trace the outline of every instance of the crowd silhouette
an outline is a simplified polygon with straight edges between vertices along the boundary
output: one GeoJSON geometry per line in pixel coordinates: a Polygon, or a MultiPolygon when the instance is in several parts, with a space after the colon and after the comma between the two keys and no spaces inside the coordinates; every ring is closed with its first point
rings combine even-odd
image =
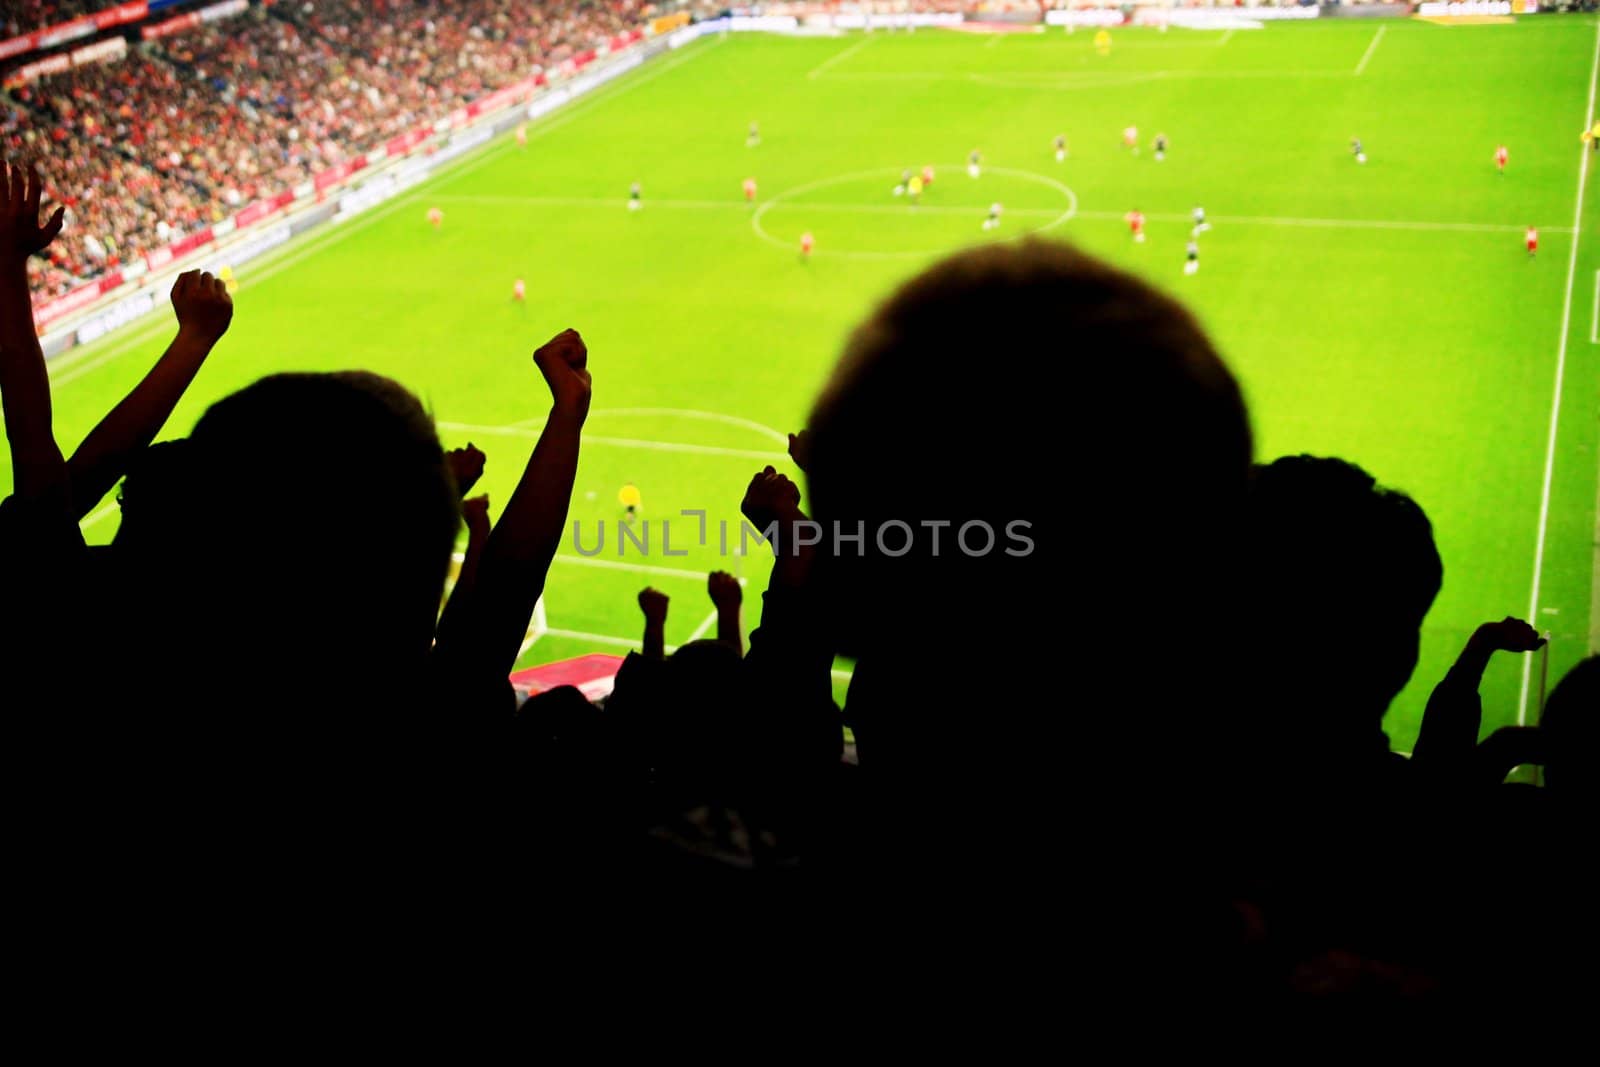
{"type": "Polygon", "coordinates": [[[508,678],[564,532],[593,387],[605,389],[605,358],[568,329],[533,352],[549,415],[512,494],[497,511],[473,491],[486,457],[473,446],[447,453],[420,401],[400,383],[363,371],[271,375],[214,403],[183,438],[151,445],[232,319],[231,297],[215,277],[184,273],[171,293],[178,329],[166,354],[68,457],[52,432],[49,380],[32,325],[27,264],[62,236],[63,210],[41,217],[41,177],[7,165],[0,178],[0,387],[16,485],[0,511],[7,570],[3,686],[39,906],[75,914],[95,946],[158,921],[168,942],[258,944],[295,930],[383,939],[403,915],[408,945],[432,922],[520,930],[530,885],[564,902],[538,918],[546,950],[591,955],[621,928],[673,940],[675,963],[735,951],[746,980],[806,983],[801,957],[861,991],[893,988],[925,1009],[1034,1011],[1053,995],[1136,1003],[1237,998],[1237,1003],[1439,1001],[1557,990],[1588,967],[1600,663],[1591,655],[1553,689],[1542,722],[1483,738],[1479,683],[1491,657],[1529,655],[1543,638],[1514,617],[1483,624],[1432,694],[1414,756],[1391,752],[1383,716],[1415,669],[1422,621],[1446,577],[1423,508],[1347,461],[1303,455],[1256,463],[1245,401],[1223,357],[1177,301],[1069,246],[1035,240],[957,253],[908,281],[854,331],[789,449],[804,486],[771,466],[752,474],[739,510],[770,541],[775,564],[748,637],[739,581],[711,574],[716,636],[666,648],[667,596],[642,590],[643,638],[601,705],[566,687],[518,703],[508,678]],[[119,483],[122,524],[109,547],[86,547],[77,522],[119,483]],[[608,879],[630,902],[582,911],[567,894],[608,879]],[[839,654],[857,661],[844,708],[834,703],[830,669],[839,654]],[[110,905],[91,876],[115,862],[121,873],[110,905]],[[1544,768],[1543,788],[1506,782],[1524,764],[1544,768]],[[455,584],[447,576],[463,523],[469,536],[455,584]]]}

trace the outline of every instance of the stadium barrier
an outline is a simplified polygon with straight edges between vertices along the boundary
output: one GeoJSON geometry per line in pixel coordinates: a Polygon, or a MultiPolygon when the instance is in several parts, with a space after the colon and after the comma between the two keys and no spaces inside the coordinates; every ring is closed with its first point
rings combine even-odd
{"type": "Polygon", "coordinates": [[[1321,9],[1323,18],[1350,18],[1363,19],[1386,18],[1403,18],[1411,16],[1413,7],[1412,3],[1388,2],[1349,4],[1336,3],[1323,3],[1321,9]]]}
{"type": "Polygon", "coordinates": [[[841,13],[826,17],[833,28],[844,30],[853,29],[907,29],[959,25],[965,21],[965,16],[958,12],[882,13],[865,14],[841,13]]]}
{"type": "Polygon", "coordinates": [[[109,29],[141,21],[154,11],[177,4],[182,0],[149,0],[145,2],[124,3],[0,42],[0,60],[45,50],[109,29]]]}
{"type": "Polygon", "coordinates": [[[1045,12],[1045,24],[1053,26],[1098,27],[1169,25],[1199,30],[1240,29],[1259,29],[1267,21],[1306,21],[1320,18],[1323,12],[1317,6],[1295,6],[1209,7],[1179,8],[1144,6],[1129,8],[1106,7],[1058,10],[1045,12]]]}
{"type": "Polygon", "coordinates": [[[1086,8],[1088,9],[1052,10],[1045,13],[1045,24],[1052,26],[1093,27],[1113,27],[1123,25],[1125,18],[1123,12],[1116,8],[1086,8]]]}
{"type": "Polygon", "coordinates": [[[153,25],[141,27],[141,39],[150,40],[171,35],[207,23],[233,17],[244,13],[249,7],[248,0],[224,0],[224,2],[212,5],[194,12],[186,13],[153,25]]]}
{"type": "Polygon", "coordinates": [[[1472,0],[1465,2],[1450,0],[1450,2],[1428,2],[1419,4],[1416,13],[1423,18],[1468,18],[1490,16],[1509,16],[1514,13],[1536,13],[1538,9],[1537,0],[1520,0],[1515,4],[1507,0],[1472,0]]]}
{"type": "Polygon", "coordinates": [[[115,37],[67,52],[60,53],[19,67],[8,73],[3,81],[6,88],[14,88],[48,75],[63,72],[73,68],[96,62],[107,62],[122,58],[127,52],[126,39],[115,37]]]}

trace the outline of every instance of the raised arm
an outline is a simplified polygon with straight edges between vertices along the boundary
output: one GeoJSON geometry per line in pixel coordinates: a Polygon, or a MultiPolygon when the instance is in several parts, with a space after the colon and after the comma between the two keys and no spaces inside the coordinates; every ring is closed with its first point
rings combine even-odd
{"type": "Polygon", "coordinates": [[[36,171],[0,164],[0,309],[0,397],[3,401],[5,428],[12,455],[16,496],[24,500],[37,500],[67,490],[67,467],[53,435],[49,379],[34,325],[27,274],[27,259],[46,248],[61,231],[65,210],[59,207],[43,226],[37,220],[44,184],[36,171]]]}
{"type": "Polygon", "coordinates": [[[585,345],[576,331],[566,330],[536,351],[533,358],[552,394],[551,412],[522,476],[484,548],[472,595],[461,612],[447,612],[441,623],[436,650],[452,672],[469,671],[477,684],[506,677],[513,667],[550,566],[563,536],[578,461],[581,430],[588,413],[591,383],[585,345]]]}
{"type": "MultiPolygon", "coordinates": [[[[776,526],[774,564],[763,600],[759,627],[750,633],[743,671],[755,705],[761,708],[760,728],[767,738],[766,752],[777,761],[767,768],[773,782],[788,772],[814,773],[837,761],[842,744],[842,721],[832,698],[832,651],[828,627],[822,617],[814,570],[822,557],[811,537],[801,536],[810,521],[800,506],[800,489],[786,476],[769,466],[754,476],[741,503],[741,513],[761,531],[776,526]]],[[[791,453],[802,450],[791,439],[791,453]]]]}
{"type": "Polygon", "coordinates": [[[1413,753],[1413,759],[1419,767],[1429,766],[1466,772],[1477,746],[1482,714],[1479,686],[1492,656],[1496,651],[1527,653],[1539,649],[1545,643],[1531,625],[1512,616],[1497,622],[1484,623],[1472,634],[1455,663],[1430,695],[1413,753]]]}
{"type": "Polygon", "coordinates": [[[488,511],[489,499],[486,494],[464,500],[462,504],[462,515],[468,531],[468,541],[458,575],[455,589],[468,597],[476,584],[477,572],[491,528],[488,511]]]}
{"type": "Polygon", "coordinates": [[[664,629],[669,607],[669,597],[657,590],[648,587],[640,592],[637,599],[645,621],[640,654],[647,659],[659,661],[665,659],[665,640],[664,629]]]}
{"type": "Polygon", "coordinates": [[[210,353],[232,323],[233,305],[225,283],[208,273],[189,271],[179,276],[172,289],[171,300],[178,322],[178,333],[158,361],[132,391],[91,431],[67,463],[75,517],[81,520],[126,472],[132,460],[155,439],[210,353]]]}
{"type": "Polygon", "coordinates": [[[742,588],[738,579],[728,572],[717,571],[710,574],[708,580],[708,594],[717,611],[717,640],[732,648],[742,656],[743,652],[743,642],[741,612],[742,604],[742,588]]]}
{"type": "Polygon", "coordinates": [[[750,634],[746,663],[752,672],[760,671],[774,680],[773,692],[806,693],[808,699],[818,693],[831,693],[830,669],[832,657],[826,636],[816,617],[816,593],[812,585],[812,573],[817,557],[816,548],[797,536],[802,524],[810,522],[800,507],[800,491],[788,477],[769,466],[753,477],[741,502],[741,512],[752,525],[763,531],[776,527],[775,558],[763,604],[760,626],[750,634]]]}

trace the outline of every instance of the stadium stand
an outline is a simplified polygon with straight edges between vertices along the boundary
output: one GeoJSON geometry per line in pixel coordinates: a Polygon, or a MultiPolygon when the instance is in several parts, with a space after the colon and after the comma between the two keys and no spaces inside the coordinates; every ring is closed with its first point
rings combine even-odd
{"type": "MultiPolygon", "coordinates": [[[[69,207],[69,235],[30,268],[36,303],[58,296],[153,248],[162,248],[193,229],[220,220],[248,202],[278,193],[392,138],[604,42],[644,21],[643,5],[631,0],[607,4],[591,0],[532,6],[507,0],[475,0],[447,7],[397,0],[368,4],[328,0],[312,5],[254,5],[236,18],[201,23],[134,45],[125,53],[11,85],[0,104],[0,133],[7,162],[35,161],[50,178],[49,200],[69,207]]],[[[64,15],[60,5],[37,5],[29,20],[64,15]]]]}

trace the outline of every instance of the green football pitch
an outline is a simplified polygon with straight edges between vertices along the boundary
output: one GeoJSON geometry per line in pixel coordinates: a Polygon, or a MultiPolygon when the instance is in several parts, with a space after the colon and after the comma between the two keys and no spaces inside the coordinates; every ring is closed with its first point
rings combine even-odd
{"type": "MultiPolygon", "coordinates": [[[[617,490],[635,482],[654,522],[697,508],[732,523],[748,476],[768,461],[787,470],[782,433],[799,426],[849,327],[898,281],[949,249],[1036,232],[1073,241],[1156,282],[1195,308],[1248,388],[1261,459],[1299,452],[1345,456],[1416,497],[1432,517],[1447,571],[1415,679],[1388,719],[1395,747],[1409,750],[1427,691],[1479,620],[1529,613],[1553,634],[1552,680],[1589,647],[1593,597],[1600,349],[1595,340],[1600,261],[1594,180],[1579,204],[1582,127],[1592,103],[1600,28],[1591,16],[1464,26],[1356,19],[1225,32],[1121,30],[1103,57],[1086,31],[992,36],[939,31],[822,38],[710,37],[648,64],[532,126],[525,150],[503,138],[400,198],[242,268],[235,324],[168,428],[182,435],[208,402],[270,371],[364,367],[394,376],[424,396],[451,445],[472,440],[490,455],[485,484],[493,502],[506,500],[549,402],[528,356],[537,343],[572,325],[589,344],[596,392],[572,511],[587,533],[606,522],[606,554],[586,562],[568,542],[549,579],[543,634],[524,652],[524,665],[626,647],[641,631],[635,595],[647,583],[671,596],[668,642],[683,642],[711,625],[704,572],[722,567],[748,578],[746,628],[755,625],[767,566],[757,545],[747,559],[697,545],[698,520],[673,518],[671,558],[653,528],[649,559],[616,553],[617,490]],[[890,192],[903,169],[932,164],[938,177],[915,210],[890,192]],[[1190,210],[1201,204],[1211,218],[1198,275],[1183,274],[1190,210]],[[1136,207],[1149,217],[1147,242],[1132,243],[1122,216],[1136,207]],[[997,232],[980,228],[989,203],[1005,205],[997,232]],[[1538,257],[1524,253],[1523,229],[1540,229],[1538,257]],[[643,210],[627,210],[628,186],[643,183],[643,210]],[[964,171],[971,149],[983,152],[982,177],[964,171]],[[1122,147],[1126,126],[1139,127],[1140,152],[1122,147]],[[796,248],[806,230],[817,240],[809,263],[796,248]],[[1157,132],[1171,140],[1164,162],[1149,147],[1157,132]],[[760,182],[755,208],[741,194],[747,176],[760,182]],[[515,279],[527,279],[527,306],[510,299],[515,279]],[[1499,143],[1511,150],[1505,175],[1492,164],[1499,143]],[[1054,159],[1055,135],[1068,137],[1069,159],[1054,159]],[[446,215],[438,233],[424,219],[435,205],[446,215]],[[1370,158],[1359,165],[1348,147],[1357,136],[1370,158]],[[750,121],[760,121],[761,144],[745,144],[750,121]]],[[[60,358],[52,367],[58,436],[70,448],[155,359],[171,327],[155,320],[60,358]]],[[[1524,684],[1523,663],[1502,656],[1486,683],[1486,727],[1516,720],[1524,684]]],[[[953,661],[969,628],[1003,620],[927,619],[953,661]]],[[[91,541],[113,536],[116,508],[108,501],[86,523],[91,541]]],[[[1050,657],[1053,634],[1017,634],[1019,653],[1050,657]]],[[[1169,636],[1157,618],[1128,638],[1157,650],[1169,636]]],[[[196,486],[199,493],[250,492],[239,486],[196,486]]]]}

